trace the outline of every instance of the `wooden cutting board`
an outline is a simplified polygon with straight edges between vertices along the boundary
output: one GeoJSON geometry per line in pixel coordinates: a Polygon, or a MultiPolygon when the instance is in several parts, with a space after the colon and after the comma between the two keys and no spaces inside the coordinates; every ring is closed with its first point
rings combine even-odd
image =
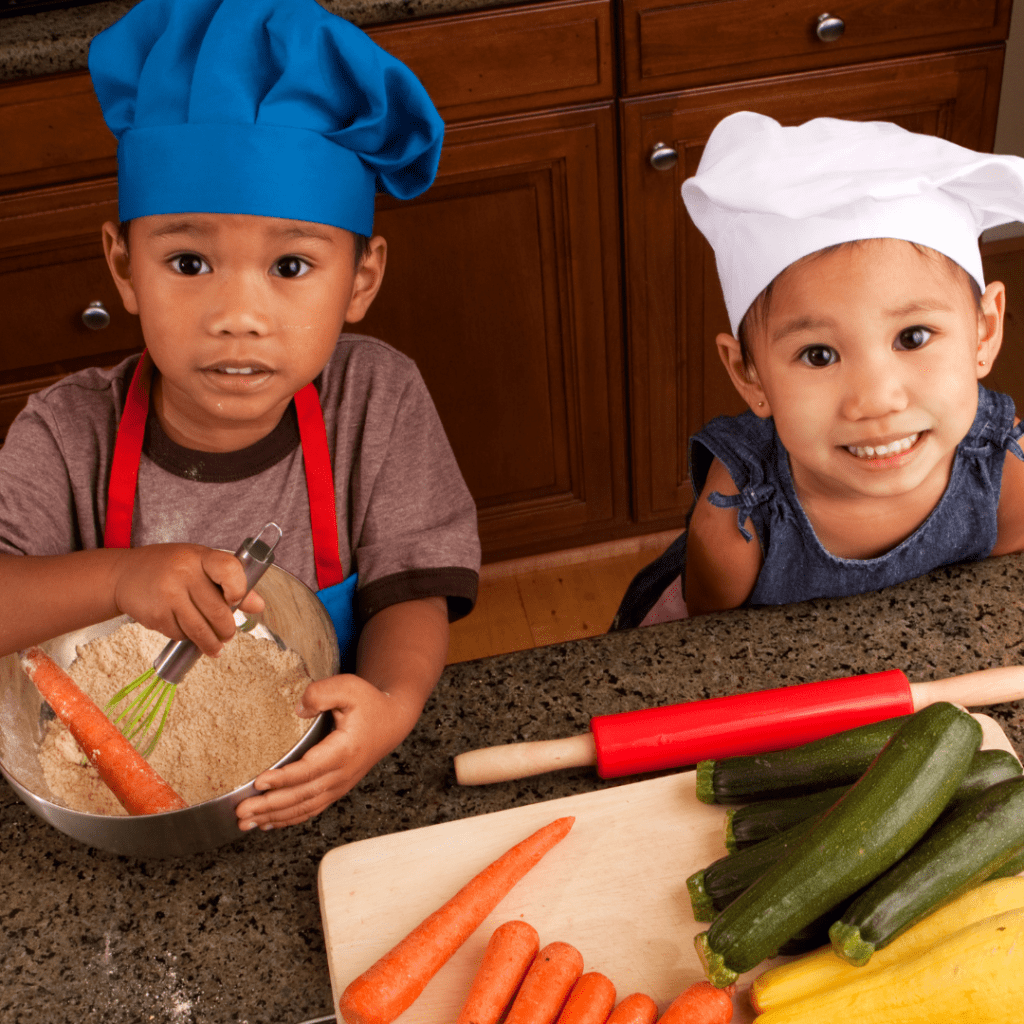
{"type": "MultiPolygon", "coordinates": [[[[575,814],[575,827],[511,892],[398,1020],[404,1024],[453,1024],[490,935],[498,925],[517,916],[537,927],[542,945],[555,939],[573,943],[583,954],[586,970],[598,970],[612,978],[620,998],[635,991],[647,992],[663,1011],[681,990],[704,976],[693,946],[693,937],[708,926],[694,921],[685,883],[688,876],[724,854],[724,807],[702,804],[695,796],[695,772],[688,772],[364,840],[334,849],[324,856],[319,869],[320,901],[335,1009],[345,987],[473,876],[510,847],[552,819],[575,814]]],[[[763,966],[740,978],[734,1024],[753,1021],[746,992],[763,966]]],[[[995,720],[976,714],[984,729],[983,747],[1013,748],[995,720]]]]}

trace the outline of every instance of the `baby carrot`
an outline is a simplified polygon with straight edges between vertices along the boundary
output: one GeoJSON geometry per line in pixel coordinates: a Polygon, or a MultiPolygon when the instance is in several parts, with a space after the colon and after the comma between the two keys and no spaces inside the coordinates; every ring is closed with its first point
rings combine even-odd
{"type": "Polygon", "coordinates": [[[539,937],[536,929],[523,920],[511,920],[498,927],[492,934],[456,1024],[497,1024],[507,1008],[533,961],[539,948],[539,937]]]}
{"type": "Polygon", "coordinates": [[[730,991],[714,987],[707,981],[699,981],[688,988],[677,997],[659,1020],[658,1024],[729,1024],[733,1015],[733,1005],[730,991]]]}
{"type": "Polygon", "coordinates": [[[652,998],[643,993],[633,993],[622,1000],[614,1009],[606,1024],[654,1024],[658,1014],[657,1005],[652,998]]]}
{"type": "Polygon", "coordinates": [[[439,909],[425,919],[411,932],[345,989],[339,1001],[339,1009],[347,1024],[389,1024],[410,1006],[430,980],[521,878],[568,833],[575,819],[565,816],[548,824],[509,850],[472,879],[439,909]]]}
{"type": "Polygon", "coordinates": [[[67,726],[87,758],[98,770],[103,781],[126,810],[133,815],[149,814],[185,808],[187,804],[151,767],[103,712],[48,655],[37,646],[18,653],[22,668],[57,715],[67,726]]]}
{"type": "Polygon", "coordinates": [[[613,982],[600,972],[590,972],[583,975],[577,980],[561,1013],[556,1024],[605,1024],[610,1013],[615,1004],[616,991],[613,982]]]}
{"type": "Polygon", "coordinates": [[[526,976],[506,1019],[506,1024],[554,1024],[573,986],[582,974],[584,958],[571,944],[555,941],[541,949],[526,976]]]}

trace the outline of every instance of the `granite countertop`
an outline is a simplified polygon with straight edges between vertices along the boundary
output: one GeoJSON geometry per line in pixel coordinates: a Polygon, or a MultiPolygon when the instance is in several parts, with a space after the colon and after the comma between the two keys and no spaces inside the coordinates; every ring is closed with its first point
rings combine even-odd
{"type": "MultiPolygon", "coordinates": [[[[138,0],[108,0],[104,2],[57,11],[49,11],[0,19],[0,82],[86,69],[88,46],[92,38],[127,12],[138,0]]],[[[530,0],[318,0],[324,8],[347,19],[360,27],[390,22],[499,6],[509,6],[530,0]]]]}
{"type": "MultiPolygon", "coordinates": [[[[85,847],[38,820],[0,779],[0,1019],[7,1024],[137,1024],[148,1021],[193,1024],[296,1024],[331,1013],[331,992],[317,895],[316,872],[323,854],[342,843],[634,781],[600,782],[591,770],[569,770],[518,782],[464,789],[455,785],[450,758],[459,751],[496,743],[564,736],[585,731],[591,715],[898,667],[916,682],[1024,660],[1024,556],[1010,556],[948,569],[875,594],[712,616],[460,664],[447,669],[414,734],[351,794],[310,823],[276,832],[248,834],[212,853],[181,859],[138,861],[85,847]]],[[[1019,754],[1024,754],[1024,711],[1004,705],[985,710],[1000,721],[1019,754]]]]}

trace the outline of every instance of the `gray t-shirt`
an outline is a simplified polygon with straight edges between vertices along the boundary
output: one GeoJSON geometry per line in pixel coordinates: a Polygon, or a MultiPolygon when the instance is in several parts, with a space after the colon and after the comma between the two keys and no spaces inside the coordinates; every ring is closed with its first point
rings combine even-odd
{"type": "MultiPolygon", "coordinates": [[[[333,467],[341,562],[346,572],[359,572],[357,611],[361,623],[391,603],[427,596],[446,596],[451,619],[467,614],[475,602],[480,561],[476,511],[423,380],[412,360],[381,341],[366,336],[343,334],[328,365],[315,382],[322,406],[333,467]]],[[[14,554],[49,555],[102,546],[109,476],[117,426],[138,355],[111,369],[88,369],[72,374],[34,396],[14,422],[0,451],[0,550],[14,554]]],[[[176,541],[232,550],[272,520],[285,531],[274,555],[277,564],[317,590],[304,466],[293,404],[274,431],[255,445],[237,452],[212,453],[189,450],[166,438],[155,415],[149,415],[140,466],[132,531],[132,546],[176,541]]]]}

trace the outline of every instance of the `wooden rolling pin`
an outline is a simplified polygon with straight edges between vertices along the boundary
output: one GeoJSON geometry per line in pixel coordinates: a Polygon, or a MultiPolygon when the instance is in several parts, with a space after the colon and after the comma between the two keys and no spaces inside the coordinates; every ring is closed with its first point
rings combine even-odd
{"type": "Polygon", "coordinates": [[[701,759],[753,754],[806,743],[840,731],[914,711],[940,700],[974,708],[1024,698],[1024,666],[998,667],[931,682],[910,684],[903,672],[897,670],[734,695],[592,718],[590,733],[559,739],[493,746],[456,755],[454,762],[457,781],[466,786],[513,780],[563,768],[596,765],[599,776],[605,779],[696,764],[701,759]]]}
{"type": "Polygon", "coordinates": [[[40,647],[35,647],[19,652],[20,666],[56,714],[68,728],[85,755],[98,771],[103,781],[129,814],[136,815],[183,809],[189,806],[133,747],[106,715],[40,647]]]}

